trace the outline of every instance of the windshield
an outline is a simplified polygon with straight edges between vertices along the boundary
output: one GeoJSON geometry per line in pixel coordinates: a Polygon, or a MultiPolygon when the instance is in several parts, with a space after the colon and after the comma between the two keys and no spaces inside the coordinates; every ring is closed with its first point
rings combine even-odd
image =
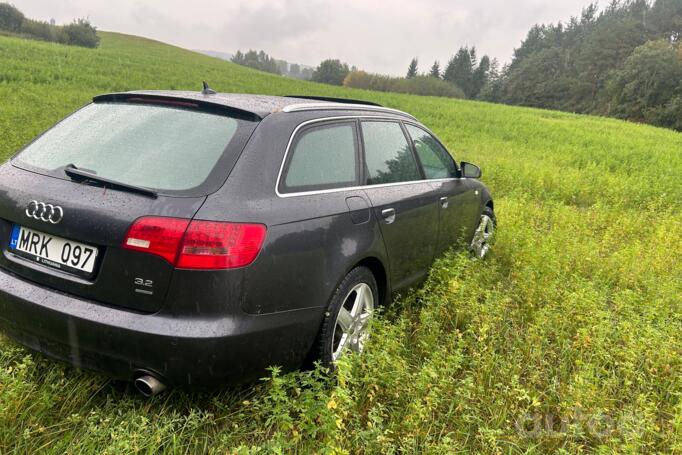
{"type": "Polygon", "coordinates": [[[246,122],[228,116],[181,108],[142,104],[98,103],[89,105],[68,117],[24,149],[13,161],[15,165],[27,167],[35,171],[66,178],[63,169],[69,165],[121,183],[172,192],[187,190],[198,187],[207,180],[235,136],[240,125],[246,122]]]}

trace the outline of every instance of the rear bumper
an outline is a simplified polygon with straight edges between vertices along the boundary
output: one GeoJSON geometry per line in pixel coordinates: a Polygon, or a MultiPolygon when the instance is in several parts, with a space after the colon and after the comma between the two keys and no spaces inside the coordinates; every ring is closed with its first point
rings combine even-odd
{"type": "Polygon", "coordinates": [[[154,372],[171,386],[196,385],[217,385],[251,380],[263,375],[269,365],[278,365],[290,370],[299,367],[308,355],[323,317],[323,308],[318,308],[283,312],[266,315],[247,315],[238,309],[219,315],[199,315],[183,316],[160,313],[148,315],[105,306],[58,292],[22,279],[4,270],[0,270],[0,328],[21,344],[52,357],[68,362],[77,367],[99,371],[119,379],[131,380],[142,371],[154,372]]]}

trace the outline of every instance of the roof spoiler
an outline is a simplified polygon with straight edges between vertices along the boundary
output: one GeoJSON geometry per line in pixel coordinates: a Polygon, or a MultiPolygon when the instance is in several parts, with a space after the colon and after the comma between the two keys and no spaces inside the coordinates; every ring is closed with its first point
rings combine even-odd
{"type": "Polygon", "coordinates": [[[373,102],[361,100],[341,98],[329,97],[318,96],[298,95],[286,95],[286,97],[305,99],[311,100],[332,102],[361,105],[367,105],[371,106],[384,107],[381,105],[373,102]]]}
{"type": "Polygon", "coordinates": [[[106,94],[96,96],[92,99],[94,103],[103,102],[134,103],[158,105],[164,105],[174,107],[197,108],[201,110],[229,115],[240,119],[255,121],[259,121],[264,118],[257,113],[209,101],[200,100],[189,98],[137,93],[123,92],[106,94]]]}

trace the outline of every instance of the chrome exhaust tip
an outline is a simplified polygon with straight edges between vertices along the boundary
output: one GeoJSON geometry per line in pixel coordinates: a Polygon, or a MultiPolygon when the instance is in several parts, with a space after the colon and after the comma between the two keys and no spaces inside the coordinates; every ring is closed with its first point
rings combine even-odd
{"type": "Polygon", "coordinates": [[[159,380],[155,377],[150,375],[144,375],[135,379],[134,384],[139,393],[146,397],[151,397],[161,392],[166,389],[166,385],[159,380]]]}

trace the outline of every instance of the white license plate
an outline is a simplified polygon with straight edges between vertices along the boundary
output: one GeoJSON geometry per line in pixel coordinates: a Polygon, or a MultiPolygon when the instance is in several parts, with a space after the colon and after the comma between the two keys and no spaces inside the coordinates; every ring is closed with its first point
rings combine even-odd
{"type": "Polygon", "coordinates": [[[82,274],[89,274],[93,272],[98,252],[97,248],[84,244],[30,229],[19,225],[14,225],[10,239],[10,250],[44,265],[71,272],[82,274]]]}

